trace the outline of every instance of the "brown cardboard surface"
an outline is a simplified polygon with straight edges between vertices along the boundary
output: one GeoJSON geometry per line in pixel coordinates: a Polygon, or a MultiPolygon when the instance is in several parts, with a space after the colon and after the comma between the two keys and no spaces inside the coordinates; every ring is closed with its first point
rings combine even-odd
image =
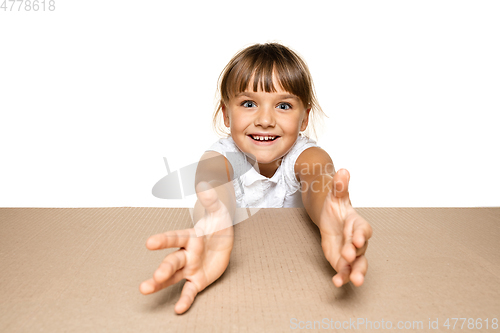
{"type": "Polygon", "coordinates": [[[366,253],[370,266],[363,286],[355,287],[351,284],[336,289],[331,280],[335,272],[323,256],[318,230],[302,208],[262,209],[249,219],[235,226],[235,242],[229,266],[220,279],[199,294],[190,310],[181,316],[174,313],[174,305],[179,297],[183,282],[147,297],[139,292],[139,284],[150,277],[166,254],[174,250],[150,251],[145,248],[146,239],[155,233],[191,227],[188,208],[0,208],[0,332],[246,332],[262,332],[300,331],[298,325],[305,328],[316,326],[318,331],[333,331],[381,332],[391,321],[393,331],[425,332],[453,331],[454,318],[468,318],[462,328],[463,319],[457,321],[455,331],[493,332],[492,318],[500,319],[500,208],[356,208],[370,223],[375,231],[366,253]],[[419,329],[397,329],[398,321],[408,326],[420,321],[424,327],[419,329]],[[466,328],[472,317],[475,326],[481,320],[482,328],[466,328]],[[438,329],[429,329],[429,323],[437,320],[438,329]],[[451,326],[449,330],[444,326],[448,317],[451,326]],[[367,329],[366,321],[370,321],[373,329],[367,329]],[[486,331],[486,318],[490,327],[486,331]]]}

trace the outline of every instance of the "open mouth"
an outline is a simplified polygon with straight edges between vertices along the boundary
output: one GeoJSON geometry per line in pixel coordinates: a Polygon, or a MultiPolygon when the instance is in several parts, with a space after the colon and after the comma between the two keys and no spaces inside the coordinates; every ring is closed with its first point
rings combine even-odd
{"type": "Polygon", "coordinates": [[[274,141],[280,137],[278,136],[261,136],[247,135],[255,141],[258,142],[270,142],[274,141]]]}

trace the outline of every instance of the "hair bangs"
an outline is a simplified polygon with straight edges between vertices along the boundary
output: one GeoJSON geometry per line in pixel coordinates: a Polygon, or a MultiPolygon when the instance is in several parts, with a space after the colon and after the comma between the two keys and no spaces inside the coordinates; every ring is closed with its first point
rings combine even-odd
{"type": "Polygon", "coordinates": [[[270,93],[277,91],[276,84],[283,90],[299,97],[305,106],[309,105],[311,102],[310,90],[311,92],[311,81],[309,78],[307,70],[300,60],[295,57],[278,53],[273,53],[262,52],[253,54],[251,53],[236,63],[227,76],[227,81],[222,86],[226,88],[222,95],[225,102],[238,94],[247,90],[255,92],[259,90],[270,93]]]}
{"type": "Polygon", "coordinates": [[[272,79],[275,74],[275,64],[273,60],[257,54],[257,57],[248,57],[242,60],[232,68],[227,76],[227,81],[222,83],[225,89],[222,93],[223,100],[227,101],[238,94],[248,90],[255,92],[259,90],[266,92],[276,92],[277,90],[272,79]]]}

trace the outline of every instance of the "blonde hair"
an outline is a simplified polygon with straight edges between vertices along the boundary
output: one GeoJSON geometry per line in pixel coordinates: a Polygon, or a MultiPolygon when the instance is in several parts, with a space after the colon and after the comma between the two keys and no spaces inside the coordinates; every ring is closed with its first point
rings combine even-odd
{"type": "Polygon", "coordinates": [[[253,44],[238,52],[225,67],[219,77],[217,95],[218,103],[213,116],[213,128],[218,136],[229,136],[230,134],[224,124],[222,112],[222,106],[227,103],[229,99],[251,87],[256,92],[260,83],[261,91],[270,92],[276,92],[273,82],[273,73],[282,89],[299,97],[306,109],[311,108],[308,125],[303,134],[310,138],[312,133],[314,139],[318,140],[317,129],[318,121],[322,121],[322,117],[327,115],[322,111],[316,98],[312,78],[304,60],[292,50],[285,46],[277,43],[253,44]],[[250,86],[250,81],[253,76],[253,82],[250,86]]]}

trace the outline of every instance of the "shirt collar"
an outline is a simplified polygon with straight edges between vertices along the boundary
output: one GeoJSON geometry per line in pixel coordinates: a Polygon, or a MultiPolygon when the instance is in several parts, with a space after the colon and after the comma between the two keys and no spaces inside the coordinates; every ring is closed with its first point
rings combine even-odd
{"type": "Polygon", "coordinates": [[[245,186],[249,186],[255,182],[258,181],[266,181],[270,182],[277,183],[280,177],[281,171],[281,164],[278,168],[272,177],[270,178],[265,177],[255,170],[255,168],[250,165],[250,169],[244,174],[242,178],[242,182],[245,186]]]}

